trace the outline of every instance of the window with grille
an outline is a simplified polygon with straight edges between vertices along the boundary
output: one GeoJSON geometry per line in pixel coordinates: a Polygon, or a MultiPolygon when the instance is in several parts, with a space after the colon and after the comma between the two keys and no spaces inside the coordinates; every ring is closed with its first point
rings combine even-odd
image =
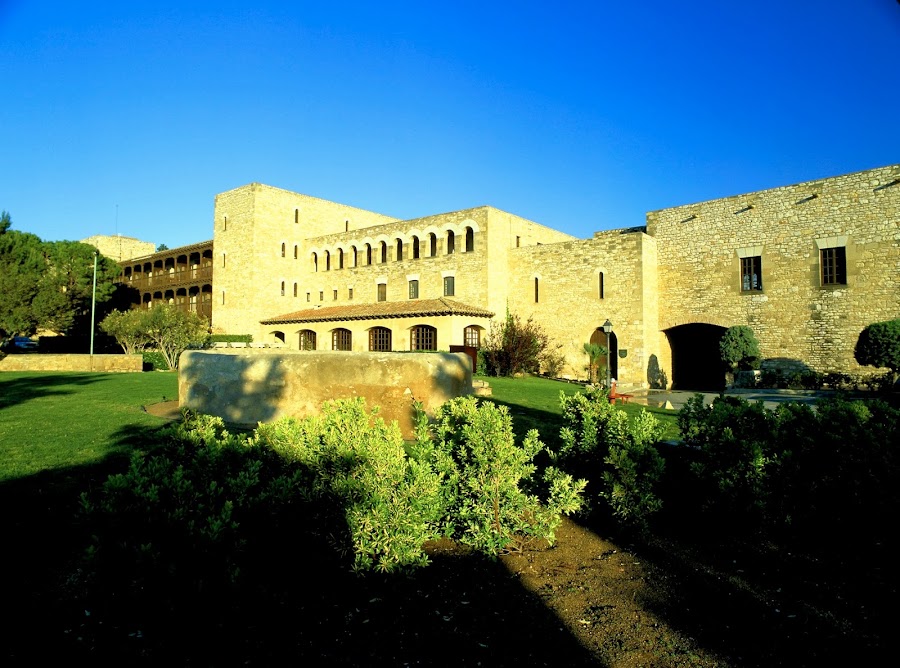
{"type": "Polygon", "coordinates": [[[444,290],[443,292],[444,296],[455,296],[455,277],[451,276],[448,276],[443,278],[444,286],[444,290]]]}
{"type": "Polygon", "coordinates": [[[426,325],[418,325],[411,328],[410,347],[411,350],[437,350],[437,332],[436,328],[426,325]]]}
{"type": "Polygon", "coordinates": [[[352,333],[348,329],[339,328],[332,331],[332,350],[341,351],[348,351],[352,350],[352,333]]]}
{"type": "Polygon", "coordinates": [[[464,345],[468,347],[480,348],[480,328],[475,326],[467,326],[464,330],[464,345]]]}
{"type": "Polygon", "coordinates": [[[419,295],[419,280],[409,280],[409,299],[418,299],[419,295]]]}
{"type": "Polygon", "coordinates": [[[762,291],[761,256],[741,257],[741,290],[745,292],[762,291]]]}
{"type": "Polygon", "coordinates": [[[377,285],[377,301],[381,302],[386,301],[386,284],[381,283],[377,285]]]}
{"type": "Polygon", "coordinates": [[[821,267],[821,277],[822,285],[845,285],[847,281],[846,258],[846,247],[834,247],[820,249],[821,267]]]}
{"type": "Polygon", "coordinates": [[[299,349],[305,351],[312,350],[316,350],[316,333],[311,330],[303,330],[299,332],[299,349]]]}
{"type": "Polygon", "coordinates": [[[392,334],[390,329],[383,327],[375,327],[369,330],[369,351],[388,352],[392,350],[392,334]]]}

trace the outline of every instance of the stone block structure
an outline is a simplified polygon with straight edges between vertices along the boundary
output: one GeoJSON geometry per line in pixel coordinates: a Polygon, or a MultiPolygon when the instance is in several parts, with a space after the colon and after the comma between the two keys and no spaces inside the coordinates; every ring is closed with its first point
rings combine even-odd
{"type": "Polygon", "coordinates": [[[650,212],[644,225],[596,233],[584,240],[488,206],[404,220],[255,183],[219,194],[215,200],[211,268],[212,326],[215,332],[253,335],[255,341],[279,343],[296,350],[371,352],[399,350],[447,350],[452,345],[478,347],[491,326],[509,311],[543,326],[564,356],[563,377],[588,378],[585,342],[608,344],[610,370],[623,390],[649,385],[711,390],[722,384],[717,348],[722,332],[731,325],[749,325],[759,338],[766,365],[794,369],[858,372],[852,351],[859,333],[867,324],[900,316],[900,164],[846,175],[650,212]],[[607,319],[614,325],[609,337],[600,329],[607,319]]]}
{"type": "Polygon", "coordinates": [[[31,353],[8,355],[0,359],[0,372],[7,371],[30,371],[87,372],[141,372],[143,368],[143,357],[139,354],[105,354],[101,355],[75,354],[36,354],[31,353]]]}
{"type": "Polygon", "coordinates": [[[250,426],[288,416],[300,418],[318,414],[326,400],[348,397],[363,397],[369,407],[379,406],[379,414],[386,422],[397,421],[405,438],[413,438],[415,419],[414,401],[420,402],[427,414],[432,414],[441,405],[454,397],[473,394],[471,360],[463,353],[406,354],[402,353],[356,353],[352,358],[345,354],[333,352],[309,352],[269,349],[225,349],[212,351],[186,351],[179,359],[179,406],[223,418],[229,424],[250,426]]]}

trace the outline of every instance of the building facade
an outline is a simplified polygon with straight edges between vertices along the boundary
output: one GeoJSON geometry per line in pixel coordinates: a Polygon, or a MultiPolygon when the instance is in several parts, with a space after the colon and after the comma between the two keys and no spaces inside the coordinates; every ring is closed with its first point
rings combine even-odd
{"type": "MultiPolygon", "coordinates": [[[[209,295],[213,331],[240,334],[301,349],[362,351],[436,349],[479,344],[492,326],[508,312],[533,319],[547,331],[563,358],[562,376],[587,378],[586,342],[609,345],[611,371],[622,387],[663,386],[710,389],[721,383],[717,341],[729,325],[750,325],[759,339],[765,365],[793,369],[859,371],[852,354],[858,334],[868,323],[900,317],[900,164],[858,173],[650,212],[644,226],[596,233],[591,239],[580,239],[488,206],[407,220],[403,220],[259,184],[250,184],[216,196],[213,241],[198,245],[213,279],[200,287],[200,295],[209,295]],[[606,320],[614,326],[609,338],[601,329],[606,320]]],[[[180,286],[134,283],[173,280],[191,266],[191,253],[177,249],[131,262],[131,282],[141,290],[143,305],[178,299],[180,286]]]]}

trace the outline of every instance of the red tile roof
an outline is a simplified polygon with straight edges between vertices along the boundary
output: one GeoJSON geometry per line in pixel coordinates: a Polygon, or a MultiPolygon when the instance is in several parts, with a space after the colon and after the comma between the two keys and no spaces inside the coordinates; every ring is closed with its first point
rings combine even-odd
{"type": "Polygon", "coordinates": [[[349,305],[312,308],[267,319],[260,321],[265,325],[284,323],[296,323],[353,320],[454,315],[478,317],[493,317],[494,313],[482,308],[468,305],[446,298],[434,299],[368,303],[349,305]]]}

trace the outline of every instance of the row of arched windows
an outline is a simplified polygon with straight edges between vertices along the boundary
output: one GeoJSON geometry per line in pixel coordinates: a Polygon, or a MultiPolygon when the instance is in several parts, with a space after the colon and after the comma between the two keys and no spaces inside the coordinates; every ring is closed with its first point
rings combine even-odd
{"type": "MultiPolygon", "coordinates": [[[[410,327],[410,350],[437,350],[438,340],[436,327],[422,324],[410,327]]],[[[379,326],[368,329],[368,351],[389,352],[393,350],[393,333],[390,328],[379,326]]],[[[331,337],[331,350],[340,351],[352,351],[353,337],[351,330],[344,328],[337,328],[330,331],[331,337]]],[[[298,332],[298,346],[300,350],[318,350],[318,344],[316,331],[306,329],[298,332]]],[[[476,348],[480,347],[481,328],[477,326],[467,326],[464,331],[465,345],[476,348]]]]}
{"type": "MultiPolygon", "coordinates": [[[[345,255],[349,256],[346,261],[350,267],[359,267],[361,254],[363,267],[377,263],[382,264],[388,263],[390,250],[388,242],[382,241],[375,245],[367,243],[360,247],[353,245],[348,253],[339,248],[333,255],[331,251],[323,251],[321,257],[317,251],[312,253],[312,270],[317,273],[320,269],[320,259],[322,259],[324,272],[332,270],[333,258],[337,269],[345,269],[345,255]]],[[[438,253],[438,236],[434,233],[430,233],[421,240],[417,235],[413,235],[410,242],[406,244],[399,237],[393,242],[395,262],[406,259],[420,259],[424,253],[426,257],[436,257],[438,253]],[[405,251],[409,253],[409,257],[405,257],[405,251]]],[[[454,254],[456,246],[456,234],[448,229],[445,244],[446,254],[454,254]]],[[[470,227],[465,227],[465,252],[474,252],[474,230],[470,227]]],[[[286,246],[282,243],[282,257],[285,257],[286,246]]],[[[294,258],[297,259],[297,246],[294,246],[294,258]]]]}

